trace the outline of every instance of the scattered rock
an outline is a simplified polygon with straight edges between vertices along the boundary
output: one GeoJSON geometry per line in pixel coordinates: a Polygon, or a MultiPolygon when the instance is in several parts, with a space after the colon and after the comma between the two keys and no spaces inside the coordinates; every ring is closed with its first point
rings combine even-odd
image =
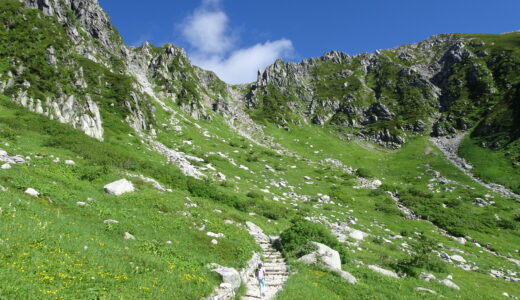
{"type": "Polygon", "coordinates": [[[132,192],[135,190],[133,184],[129,181],[125,179],[122,179],[111,183],[104,186],[104,191],[108,194],[117,196],[121,195],[125,193],[132,192]]]}
{"type": "Polygon", "coordinates": [[[400,278],[398,274],[393,271],[384,269],[378,266],[374,265],[369,265],[368,268],[376,272],[386,276],[396,278],[400,278]]]}
{"type": "Polygon", "coordinates": [[[268,165],[265,165],[265,169],[272,172],[275,172],[275,169],[268,165]]]}
{"type": "Polygon", "coordinates": [[[207,232],[207,235],[211,237],[218,238],[222,238],[226,236],[222,233],[219,233],[207,232]]]}
{"type": "Polygon", "coordinates": [[[135,238],[131,233],[127,232],[125,232],[123,236],[125,240],[135,240],[135,238]]]}
{"type": "Polygon", "coordinates": [[[236,289],[240,287],[241,283],[241,278],[239,273],[236,269],[227,267],[225,267],[215,264],[211,265],[215,268],[211,270],[217,273],[221,276],[223,283],[225,283],[229,284],[231,289],[236,289]]]}
{"type": "Polygon", "coordinates": [[[438,281],[442,284],[448,287],[458,290],[461,290],[459,289],[461,288],[449,279],[447,278],[443,280],[438,281]]]}
{"type": "Polygon", "coordinates": [[[86,206],[87,204],[87,203],[79,201],[75,203],[77,204],[75,205],[82,207],[86,206]]]}
{"type": "Polygon", "coordinates": [[[349,234],[349,238],[350,237],[357,240],[363,240],[365,234],[361,231],[353,229],[349,234]]]}
{"type": "Polygon", "coordinates": [[[453,239],[456,239],[454,240],[463,245],[466,245],[464,244],[468,241],[463,237],[457,237],[453,239]]]}
{"type": "Polygon", "coordinates": [[[106,224],[115,224],[119,223],[119,221],[111,219],[106,219],[108,220],[104,220],[103,223],[106,224]]]}
{"type": "Polygon", "coordinates": [[[67,160],[66,159],[65,164],[70,165],[74,165],[77,164],[73,161],[71,160],[67,160]]]}
{"type": "Polygon", "coordinates": [[[481,198],[475,198],[474,204],[480,207],[484,207],[488,206],[493,205],[496,203],[493,201],[487,201],[481,198]]]}
{"type": "Polygon", "coordinates": [[[419,276],[422,279],[428,282],[431,281],[433,281],[437,279],[435,275],[428,273],[421,272],[419,276]]]}
{"type": "Polygon", "coordinates": [[[31,196],[35,197],[39,197],[40,195],[40,193],[34,189],[32,188],[27,188],[25,191],[25,193],[31,196]]]}
{"type": "Polygon", "coordinates": [[[11,165],[8,163],[6,163],[2,165],[1,168],[2,169],[11,169],[11,165]]]}
{"type": "Polygon", "coordinates": [[[458,255],[454,255],[450,256],[451,260],[461,263],[465,263],[466,261],[462,256],[458,255]]]}
{"type": "Polygon", "coordinates": [[[212,244],[217,245],[218,243],[219,242],[215,239],[212,239],[211,242],[212,244]]]}
{"type": "Polygon", "coordinates": [[[220,173],[215,174],[217,175],[215,176],[221,180],[225,181],[226,180],[226,176],[222,173],[218,172],[220,173]]]}
{"type": "Polygon", "coordinates": [[[337,272],[339,275],[350,283],[352,284],[356,284],[357,283],[357,279],[352,275],[348,272],[341,270],[337,272]]]}
{"type": "Polygon", "coordinates": [[[432,294],[436,294],[436,292],[432,290],[420,287],[418,287],[414,290],[421,292],[426,292],[432,294]]]}

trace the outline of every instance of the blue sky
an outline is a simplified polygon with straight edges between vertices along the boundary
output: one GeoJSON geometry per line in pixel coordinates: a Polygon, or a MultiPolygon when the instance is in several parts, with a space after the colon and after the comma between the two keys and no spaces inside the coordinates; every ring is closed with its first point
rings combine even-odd
{"type": "Polygon", "coordinates": [[[279,57],[291,61],[298,61],[303,58],[317,57],[330,50],[338,50],[351,54],[373,51],[419,41],[435,34],[456,32],[469,33],[502,33],[520,29],[520,0],[471,0],[438,0],[434,1],[420,0],[322,0],[318,1],[302,0],[182,0],[155,0],[139,1],[117,0],[99,0],[104,9],[108,12],[114,24],[128,44],[137,46],[146,40],[158,46],[170,42],[186,49],[194,64],[214,71],[224,80],[231,83],[243,83],[253,81],[256,77],[256,69],[262,69],[279,57]]]}

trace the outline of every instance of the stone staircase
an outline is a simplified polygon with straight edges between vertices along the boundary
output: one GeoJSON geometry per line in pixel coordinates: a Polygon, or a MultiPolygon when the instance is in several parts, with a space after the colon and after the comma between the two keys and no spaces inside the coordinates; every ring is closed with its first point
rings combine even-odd
{"type": "Polygon", "coordinates": [[[252,223],[248,224],[249,230],[262,249],[263,264],[265,269],[265,279],[266,285],[264,290],[265,296],[260,298],[258,282],[255,276],[254,272],[248,276],[246,282],[245,282],[247,290],[246,295],[242,297],[243,300],[260,299],[274,299],[277,293],[281,291],[289,276],[288,267],[283,258],[281,253],[274,249],[272,245],[273,238],[266,235],[257,227],[252,223]]]}

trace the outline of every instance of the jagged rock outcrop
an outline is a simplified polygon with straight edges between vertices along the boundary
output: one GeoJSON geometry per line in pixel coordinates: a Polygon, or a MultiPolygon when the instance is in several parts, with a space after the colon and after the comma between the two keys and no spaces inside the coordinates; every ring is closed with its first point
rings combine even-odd
{"type": "MultiPolygon", "coordinates": [[[[121,102],[126,111],[125,119],[138,132],[155,130],[153,106],[148,103],[153,99],[165,110],[174,103],[195,119],[211,119],[215,113],[219,114],[242,135],[254,141],[260,140],[259,136],[251,136],[251,131],[261,136],[262,128],[252,121],[251,114],[257,119],[264,118],[285,128],[288,123],[300,124],[309,123],[321,126],[331,125],[341,130],[348,128],[346,135],[359,137],[386,147],[397,148],[406,142],[405,136],[429,133],[433,136],[443,136],[470,129],[481,120],[485,112],[493,109],[494,100],[512,87],[508,78],[494,78],[504,69],[515,68],[507,52],[495,53],[487,48],[484,42],[477,43],[462,35],[452,34],[438,35],[418,43],[353,56],[337,51],[329,51],[319,58],[306,59],[298,63],[278,60],[263,71],[259,71],[257,81],[249,85],[231,86],[221,81],[214,73],[193,66],[183,49],[170,44],[158,47],[145,43],[137,48],[126,46],[111,24],[108,16],[95,0],[19,0],[28,7],[41,10],[45,15],[55,17],[63,26],[73,46],[70,50],[102,65],[114,73],[124,74],[133,78],[132,88],[121,102]]],[[[74,105],[72,117],[63,111],[57,112],[56,105],[47,106],[47,100],[28,95],[27,108],[60,119],[98,139],[103,139],[102,119],[95,114],[100,100],[92,96],[82,104],[74,105]]],[[[19,74],[11,72],[0,78],[0,90],[17,88],[22,99],[26,89],[13,81],[19,74]]],[[[80,89],[92,89],[81,67],[69,62],[68,67],[76,70],[74,86],[80,89]]],[[[49,65],[58,66],[65,56],[58,48],[52,46],[45,50],[49,65]]],[[[507,130],[487,123],[478,127],[481,133],[492,127],[492,133],[507,130]]],[[[76,95],[57,93],[52,98],[59,99],[76,95]]],[[[505,137],[499,142],[499,147],[507,142],[505,137]]],[[[54,100],[60,109],[60,100],[54,100]]]]}

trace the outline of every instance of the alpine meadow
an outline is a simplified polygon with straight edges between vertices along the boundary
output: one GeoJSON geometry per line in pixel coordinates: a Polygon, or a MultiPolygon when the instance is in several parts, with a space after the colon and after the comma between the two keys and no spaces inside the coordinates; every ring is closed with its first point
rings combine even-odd
{"type": "Polygon", "coordinates": [[[184,49],[171,44],[155,46],[147,42],[138,47],[127,46],[97,0],[0,0],[0,282],[0,299],[259,299],[256,267],[262,262],[265,273],[265,296],[261,299],[519,299],[520,285],[520,32],[497,34],[438,34],[418,43],[352,56],[335,50],[297,63],[277,60],[248,84],[228,84],[212,72],[193,65],[184,49]]]}

